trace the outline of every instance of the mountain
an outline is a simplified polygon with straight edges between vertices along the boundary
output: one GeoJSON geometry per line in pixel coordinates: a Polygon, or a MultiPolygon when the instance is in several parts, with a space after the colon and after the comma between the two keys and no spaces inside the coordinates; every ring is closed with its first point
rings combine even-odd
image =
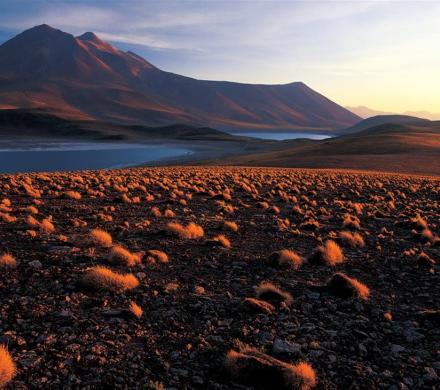
{"type": "Polygon", "coordinates": [[[25,31],[0,46],[0,108],[44,108],[47,112],[71,119],[100,120],[121,123],[141,123],[147,125],[164,125],[172,123],[188,123],[198,125],[214,126],[223,129],[243,128],[314,129],[335,129],[350,126],[360,121],[359,117],[313,90],[301,82],[279,85],[258,85],[219,81],[198,80],[163,71],[132,52],[122,52],[90,32],[77,37],[44,24],[25,31]]]}
{"type": "MultiPolygon", "coordinates": [[[[349,107],[347,105],[346,109],[352,112],[362,118],[366,119],[374,116],[383,115],[398,115],[397,113],[385,112],[372,109],[365,106],[349,107]]],[[[440,120],[440,114],[431,113],[427,111],[407,111],[401,114],[402,115],[411,116],[431,120],[440,120]]]]}
{"type": "Polygon", "coordinates": [[[265,166],[353,169],[408,173],[427,174],[440,176],[440,122],[427,121],[422,124],[384,124],[376,125],[355,133],[319,141],[307,140],[285,142],[283,149],[262,153],[255,153],[229,158],[225,161],[212,161],[213,163],[226,165],[265,166]]]}
{"type": "Polygon", "coordinates": [[[411,116],[403,115],[378,115],[363,120],[352,126],[346,129],[341,130],[339,133],[344,134],[356,133],[376,126],[385,125],[415,125],[423,127],[429,126],[436,123],[429,120],[421,118],[411,116]]]}

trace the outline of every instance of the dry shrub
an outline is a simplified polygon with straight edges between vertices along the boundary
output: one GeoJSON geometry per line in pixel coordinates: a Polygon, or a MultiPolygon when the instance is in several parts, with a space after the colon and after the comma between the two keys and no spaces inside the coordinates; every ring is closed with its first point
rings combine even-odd
{"type": "Polygon", "coordinates": [[[79,192],[73,191],[67,191],[63,194],[68,198],[78,200],[82,199],[81,198],[81,194],[79,192]]]}
{"type": "Polygon", "coordinates": [[[48,234],[54,232],[55,230],[55,226],[53,225],[51,217],[49,217],[42,220],[42,221],[39,225],[40,230],[43,232],[48,234]]]}
{"type": "Polygon", "coordinates": [[[229,249],[231,248],[231,244],[228,238],[224,235],[217,235],[211,239],[206,241],[206,244],[212,246],[220,246],[229,249]]]}
{"type": "Polygon", "coordinates": [[[275,311],[275,307],[270,303],[265,301],[248,297],[250,298],[245,298],[243,302],[244,305],[249,311],[257,313],[261,313],[270,314],[274,312],[275,311]]]}
{"type": "Polygon", "coordinates": [[[3,253],[5,254],[0,255],[0,268],[15,268],[17,264],[16,261],[16,260],[12,255],[8,253],[3,253]]]}
{"type": "Polygon", "coordinates": [[[12,380],[16,373],[16,366],[9,352],[5,346],[0,345],[0,389],[6,386],[8,382],[12,380]]]}
{"type": "Polygon", "coordinates": [[[165,285],[164,290],[167,293],[169,293],[177,291],[179,288],[179,284],[175,282],[170,282],[165,285]]]}
{"type": "Polygon", "coordinates": [[[6,213],[0,212],[0,220],[2,220],[4,222],[9,223],[16,222],[17,218],[13,216],[12,216],[8,213],[6,213]]]}
{"type": "Polygon", "coordinates": [[[161,211],[156,207],[153,207],[150,212],[153,217],[161,217],[162,215],[161,211]]]}
{"type": "Polygon", "coordinates": [[[90,233],[90,244],[96,246],[98,246],[106,248],[111,247],[113,242],[112,239],[111,235],[105,231],[100,229],[92,229],[90,233]]]}
{"type": "Polygon", "coordinates": [[[175,213],[170,209],[166,209],[164,212],[164,216],[168,218],[172,218],[175,217],[175,213]]]}
{"type": "Polygon", "coordinates": [[[26,230],[26,234],[30,236],[32,238],[38,237],[36,236],[38,235],[37,232],[35,230],[26,230]]]}
{"type": "Polygon", "coordinates": [[[229,230],[235,232],[239,231],[238,230],[238,226],[235,222],[229,221],[224,221],[223,225],[224,229],[229,230]]]}
{"type": "Polygon", "coordinates": [[[411,227],[417,230],[423,230],[428,229],[428,224],[426,220],[422,218],[418,213],[415,217],[410,219],[409,223],[410,227],[411,227]]]}
{"type": "Polygon", "coordinates": [[[251,347],[247,346],[241,345],[239,351],[231,350],[227,353],[225,364],[232,377],[237,380],[248,385],[259,387],[274,389],[307,390],[312,389],[317,383],[316,375],[313,369],[308,363],[302,362],[295,364],[291,364],[281,361],[251,347]]]}
{"type": "Polygon", "coordinates": [[[129,310],[136,318],[141,318],[143,311],[141,307],[134,302],[132,301],[130,301],[129,310]]]}
{"type": "Polygon", "coordinates": [[[359,233],[352,233],[348,231],[342,231],[339,233],[339,237],[342,243],[347,245],[353,248],[358,247],[364,247],[365,243],[362,237],[359,233]]]}
{"type": "Polygon", "coordinates": [[[158,263],[168,263],[169,259],[167,254],[165,252],[158,250],[148,250],[147,253],[147,262],[151,264],[158,263]]]}
{"type": "Polygon", "coordinates": [[[27,224],[32,227],[38,227],[40,225],[39,221],[32,216],[33,215],[29,215],[26,219],[27,224]]]}
{"type": "Polygon", "coordinates": [[[342,273],[337,273],[332,276],[332,278],[328,281],[327,286],[331,292],[337,295],[345,298],[354,296],[364,300],[367,300],[369,297],[370,291],[368,287],[360,282],[354,278],[351,278],[346,275],[342,273]]]}
{"type": "Polygon", "coordinates": [[[390,312],[385,312],[383,315],[384,319],[387,321],[392,321],[393,317],[392,318],[392,313],[390,312]]]}
{"type": "Polygon", "coordinates": [[[82,280],[83,284],[91,288],[98,290],[107,290],[117,292],[121,292],[135,288],[139,285],[139,281],[134,275],[130,274],[121,274],[114,272],[110,269],[102,266],[96,266],[88,270],[87,270],[82,280]]]}
{"type": "Polygon", "coordinates": [[[256,294],[258,299],[268,302],[275,306],[282,306],[287,307],[292,304],[293,300],[292,296],[287,292],[281,290],[270,282],[263,282],[256,288],[256,294]]]}
{"type": "Polygon", "coordinates": [[[296,252],[286,249],[281,250],[273,252],[268,259],[268,263],[272,266],[282,268],[287,268],[298,269],[302,264],[302,258],[296,252]]]}
{"type": "Polygon", "coordinates": [[[167,224],[168,230],[179,237],[183,239],[196,239],[204,237],[204,231],[202,227],[192,222],[185,226],[178,223],[171,222],[167,224]]]}
{"type": "Polygon", "coordinates": [[[142,255],[141,253],[133,253],[128,250],[122,246],[120,245],[116,245],[111,248],[110,255],[110,260],[112,261],[124,263],[131,267],[141,263],[142,255]]]}
{"type": "Polygon", "coordinates": [[[332,266],[336,265],[343,262],[345,258],[342,250],[337,243],[332,240],[327,240],[324,245],[318,247],[309,259],[310,263],[322,264],[326,264],[332,266]]]}
{"type": "Polygon", "coordinates": [[[39,212],[37,208],[33,206],[27,206],[25,210],[31,214],[38,214],[38,212],[39,212]]]}
{"type": "Polygon", "coordinates": [[[418,255],[417,260],[417,264],[422,267],[433,267],[436,263],[436,261],[429,256],[429,255],[424,252],[422,252],[418,255]]]}
{"type": "Polygon", "coordinates": [[[343,218],[343,227],[348,228],[356,229],[360,229],[360,220],[356,217],[349,214],[345,214],[343,218]]]}

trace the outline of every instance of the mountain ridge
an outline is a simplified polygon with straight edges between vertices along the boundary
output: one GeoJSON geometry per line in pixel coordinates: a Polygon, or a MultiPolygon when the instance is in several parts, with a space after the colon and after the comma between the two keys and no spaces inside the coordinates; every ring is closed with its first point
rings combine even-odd
{"type": "Polygon", "coordinates": [[[135,53],[122,51],[102,40],[95,33],[87,32],[77,37],[46,25],[40,25],[20,33],[0,46],[0,108],[44,108],[52,113],[72,119],[102,120],[123,123],[141,123],[149,125],[162,125],[179,122],[223,128],[237,128],[336,129],[350,126],[359,121],[359,117],[313,90],[302,82],[275,85],[238,83],[226,81],[199,80],[161,70],[135,53]]]}

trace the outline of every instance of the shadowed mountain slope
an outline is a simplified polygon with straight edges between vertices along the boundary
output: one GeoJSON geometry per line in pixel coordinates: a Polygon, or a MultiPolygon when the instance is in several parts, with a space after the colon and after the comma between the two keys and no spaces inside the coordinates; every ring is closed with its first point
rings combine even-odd
{"type": "Polygon", "coordinates": [[[0,108],[44,108],[49,112],[71,119],[91,119],[123,123],[141,123],[149,125],[161,125],[173,123],[188,123],[226,128],[282,128],[286,129],[307,128],[333,129],[350,126],[358,122],[359,117],[299,82],[282,85],[257,85],[218,81],[197,80],[160,70],[134,53],[121,51],[89,32],[77,37],[45,25],[41,25],[25,31],[0,46],[0,108]]]}

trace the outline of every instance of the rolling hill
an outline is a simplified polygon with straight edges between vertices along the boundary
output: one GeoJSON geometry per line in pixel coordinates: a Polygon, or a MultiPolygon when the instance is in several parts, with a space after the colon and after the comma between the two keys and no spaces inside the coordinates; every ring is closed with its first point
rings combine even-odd
{"type": "Polygon", "coordinates": [[[392,124],[388,123],[376,125],[359,131],[355,133],[319,141],[305,140],[284,142],[282,147],[272,151],[261,153],[252,153],[227,159],[226,163],[232,165],[326,168],[339,168],[409,173],[440,175],[440,123],[427,121],[411,124],[392,124]]]}
{"type": "Polygon", "coordinates": [[[301,82],[279,85],[258,85],[219,81],[198,80],[163,71],[132,52],[121,51],[89,32],[77,37],[45,25],[41,25],[25,31],[0,46],[0,108],[44,108],[47,112],[69,119],[99,120],[109,122],[154,125],[164,125],[172,123],[188,123],[227,129],[242,128],[317,129],[333,129],[351,126],[360,121],[359,117],[313,90],[301,82]]]}
{"type": "Polygon", "coordinates": [[[431,122],[430,120],[412,116],[402,115],[378,115],[363,120],[352,126],[348,128],[339,131],[340,134],[347,134],[356,133],[377,126],[389,124],[390,125],[414,125],[424,127],[430,127],[434,126],[437,122],[431,122]]]}

